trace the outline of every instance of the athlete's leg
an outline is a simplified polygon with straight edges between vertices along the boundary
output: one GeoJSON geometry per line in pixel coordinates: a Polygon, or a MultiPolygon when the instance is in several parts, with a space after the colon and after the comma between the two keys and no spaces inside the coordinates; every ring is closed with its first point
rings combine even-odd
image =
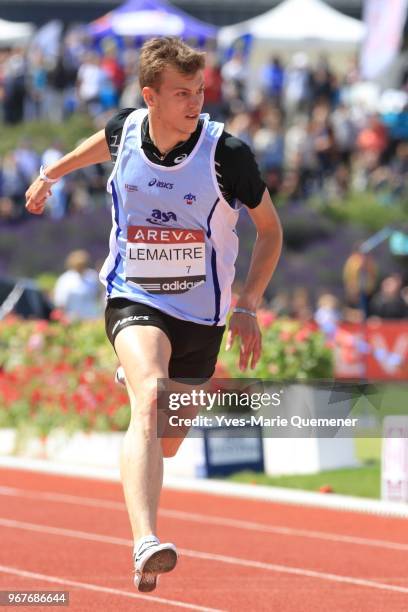
{"type": "Polygon", "coordinates": [[[145,536],[156,532],[157,511],[162,483],[163,458],[160,440],[157,435],[157,378],[167,378],[171,349],[170,341],[167,336],[161,329],[151,326],[129,326],[119,332],[115,341],[115,350],[124,369],[131,405],[131,417],[128,430],[125,435],[121,456],[121,476],[128,513],[135,542],[145,536]]]}
{"type": "MultiPolygon", "coordinates": [[[[190,426],[183,424],[176,427],[167,422],[162,434],[162,440],[163,456],[168,458],[175,456],[180,446],[190,430],[190,426]]],[[[193,389],[198,391],[203,390],[208,390],[210,386],[210,380],[201,384],[193,385],[171,380],[169,383],[169,389],[171,393],[190,394],[193,389]]],[[[199,413],[202,408],[201,406],[196,406],[192,405],[180,407],[177,411],[172,413],[184,419],[192,419],[199,413]]]]}
{"type": "MultiPolygon", "coordinates": [[[[173,457],[176,454],[177,450],[185,436],[181,434],[179,442],[175,442],[175,438],[179,438],[179,436],[174,434],[175,428],[170,426],[168,422],[168,418],[170,415],[170,411],[165,412],[165,410],[159,410],[158,415],[160,419],[160,412],[163,426],[159,428],[159,435],[161,443],[163,458],[173,457]]],[[[136,407],[136,399],[132,390],[126,380],[125,374],[122,366],[119,366],[116,371],[115,376],[115,382],[126,386],[132,407],[136,407]]],[[[199,408],[192,407],[185,410],[188,412],[183,412],[183,416],[193,418],[198,414],[199,408]]],[[[183,385],[181,392],[187,392],[191,390],[191,386],[183,385]]],[[[177,384],[173,382],[172,384],[177,384]]]]}
{"type": "MultiPolygon", "coordinates": [[[[154,509],[150,511],[152,530],[147,533],[156,533],[157,529],[157,512],[163,481],[163,457],[166,456],[162,447],[163,441],[160,437],[158,447],[158,459],[156,465],[156,471],[153,470],[154,463],[152,467],[150,482],[147,478],[148,487],[147,492],[151,501],[147,504],[154,509]]],[[[124,477],[127,464],[129,469],[130,475],[134,474],[132,467],[132,458],[134,455],[135,442],[131,426],[138,427],[138,419],[132,417],[128,430],[125,435],[122,448],[121,461],[121,473],[126,499],[125,479],[124,477]]],[[[132,415],[136,413],[139,405],[135,395],[129,383],[126,380],[126,386],[130,401],[132,415]]],[[[129,496],[138,503],[138,501],[130,489],[129,496]]],[[[129,482],[134,484],[134,478],[129,476],[129,482]]],[[[133,504],[127,503],[128,510],[130,515],[129,507],[133,504]]],[[[151,410],[155,410],[154,404],[151,410]]],[[[145,529],[140,537],[143,537],[145,529]]],[[[135,538],[135,533],[133,527],[132,528],[135,538]]],[[[139,516],[139,509],[137,509],[138,514],[139,516]]],[[[138,492],[140,495],[140,488],[138,492]]]]}

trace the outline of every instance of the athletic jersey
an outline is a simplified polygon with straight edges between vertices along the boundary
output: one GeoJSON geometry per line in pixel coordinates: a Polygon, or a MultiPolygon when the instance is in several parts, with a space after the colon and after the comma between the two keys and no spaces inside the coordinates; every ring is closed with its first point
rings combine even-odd
{"type": "MultiPolygon", "coordinates": [[[[242,202],[247,208],[254,209],[259,205],[266,188],[254,155],[249,146],[240,139],[230,134],[224,130],[220,136],[217,143],[214,156],[214,168],[220,190],[225,200],[233,207],[236,199],[242,202]]],[[[168,167],[177,165],[193,151],[201,135],[203,119],[199,120],[196,129],[186,141],[180,142],[164,155],[159,150],[150,137],[148,115],[142,121],[142,148],[148,159],[154,163],[168,167]]],[[[105,127],[106,141],[110,151],[112,162],[115,163],[125,121],[130,113],[134,112],[135,108],[124,108],[115,113],[108,121],[105,127]]]]}
{"type": "Polygon", "coordinates": [[[208,115],[202,115],[203,125],[200,136],[191,154],[175,166],[167,167],[154,163],[148,159],[141,146],[141,127],[148,110],[140,109],[132,112],[125,121],[114,169],[108,181],[108,190],[112,195],[113,203],[112,212],[113,226],[110,238],[110,252],[99,275],[105,286],[108,298],[122,297],[152,306],[174,317],[206,325],[223,325],[230,307],[231,287],[235,272],[234,266],[238,250],[238,239],[235,229],[240,210],[230,205],[222,196],[214,170],[214,153],[219,138],[223,131],[223,124],[210,121],[208,115]]]}

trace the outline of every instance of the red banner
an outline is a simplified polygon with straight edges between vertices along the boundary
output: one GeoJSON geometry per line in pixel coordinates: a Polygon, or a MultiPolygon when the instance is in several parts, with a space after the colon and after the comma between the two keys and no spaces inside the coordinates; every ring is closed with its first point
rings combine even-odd
{"type": "Polygon", "coordinates": [[[408,322],[392,321],[370,321],[364,324],[341,324],[337,330],[335,338],[335,372],[336,378],[366,378],[372,380],[408,380],[408,322]]]}

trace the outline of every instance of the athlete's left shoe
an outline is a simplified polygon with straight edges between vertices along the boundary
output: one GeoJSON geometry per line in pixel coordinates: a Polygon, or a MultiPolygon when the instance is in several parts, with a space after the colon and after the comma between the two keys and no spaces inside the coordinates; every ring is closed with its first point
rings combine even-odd
{"type": "Polygon", "coordinates": [[[165,573],[172,571],[176,566],[178,558],[176,547],[172,543],[146,542],[142,550],[137,551],[134,555],[135,570],[134,583],[137,588],[140,592],[151,592],[156,588],[159,575],[165,573]]]}

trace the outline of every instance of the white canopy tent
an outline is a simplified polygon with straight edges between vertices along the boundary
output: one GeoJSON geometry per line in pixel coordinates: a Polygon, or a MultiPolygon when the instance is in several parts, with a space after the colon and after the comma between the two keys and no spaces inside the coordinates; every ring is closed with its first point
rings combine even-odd
{"type": "Polygon", "coordinates": [[[220,29],[218,40],[221,47],[226,48],[234,44],[240,37],[250,35],[252,40],[249,64],[250,70],[249,87],[252,88],[256,83],[260,66],[264,65],[273,54],[279,54],[286,62],[294,53],[302,51],[312,59],[322,54],[328,56],[332,64],[343,69],[356,54],[365,36],[366,27],[363,22],[342,14],[329,6],[322,0],[285,0],[275,8],[253,19],[220,29]]]}
{"type": "Polygon", "coordinates": [[[221,29],[219,35],[219,41],[222,46],[229,46],[239,37],[246,34],[252,35],[255,41],[260,42],[274,49],[286,48],[289,46],[295,50],[301,50],[305,51],[310,48],[326,49],[330,46],[338,47],[343,46],[356,49],[363,39],[365,34],[365,25],[360,21],[342,14],[329,6],[321,0],[284,0],[279,6],[259,16],[232,26],[228,26],[221,29]]]}
{"type": "Polygon", "coordinates": [[[34,31],[34,27],[31,23],[25,22],[13,22],[0,19],[0,47],[23,45],[28,42],[34,31]]]}

